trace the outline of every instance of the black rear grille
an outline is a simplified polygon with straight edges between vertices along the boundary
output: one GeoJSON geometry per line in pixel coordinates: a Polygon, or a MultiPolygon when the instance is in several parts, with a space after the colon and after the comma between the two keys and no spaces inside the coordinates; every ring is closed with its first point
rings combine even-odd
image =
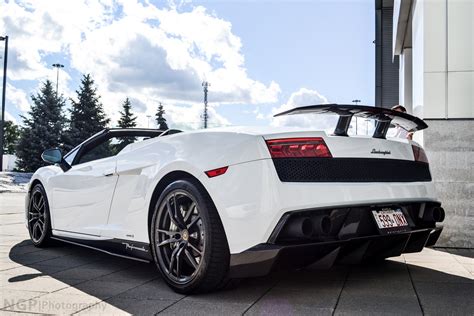
{"type": "Polygon", "coordinates": [[[412,202],[408,203],[364,205],[338,207],[323,209],[303,210],[299,210],[288,212],[283,215],[269,238],[268,242],[276,244],[300,244],[305,242],[346,240],[351,238],[372,236],[380,234],[376,223],[372,214],[372,210],[388,207],[394,209],[400,209],[403,213],[408,223],[410,229],[434,228],[437,225],[433,222],[425,221],[418,216],[420,209],[423,203],[425,210],[434,207],[439,207],[441,203],[435,202],[412,202]],[[307,218],[313,221],[319,216],[327,216],[331,223],[329,232],[317,235],[315,231],[311,237],[292,236],[287,229],[290,224],[295,220],[299,218],[307,218]]]}
{"type": "Polygon", "coordinates": [[[277,158],[273,160],[278,176],[282,182],[422,182],[431,181],[431,176],[428,163],[422,162],[392,159],[364,158],[277,158]]]}

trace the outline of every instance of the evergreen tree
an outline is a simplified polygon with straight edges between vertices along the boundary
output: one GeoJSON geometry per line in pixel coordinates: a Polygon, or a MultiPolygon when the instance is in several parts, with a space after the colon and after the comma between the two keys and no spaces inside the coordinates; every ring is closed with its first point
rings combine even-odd
{"type": "Polygon", "coordinates": [[[165,114],[165,111],[161,102],[159,104],[157,113],[155,114],[156,118],[157,125],[159,130],[165,130],[169,129],[168,124],[167,126],[166,120],[163,115],[165,114]]]}
{"type": "Polygon", "coordinates": [[[41,153],[46,149],[60,146],[61,138],[65,122],[65,118],[62,112],[62,108],[65,104],[65,100],[56,94],[51,81],[47,80],[37,95],[31,97],[33,102],[31,109],[28,113],[28,117],[22,117],[24,125],[20,134],[20,138],[16,147],[17,163],[17,168],[23,171],[33,172],[38,168],[46,165],[41,158],[41,153]]]}
{"type": "Polygon", "coordinates": [[[118,112],[122,115],[121,116],[118,122],[118,126],[122,128],[131,128],[136,127],[137,123],[136,122],[137,117],[132,113],[131,108],[131,104],[129,98],[127,97],[122,105],[123,111],[124,112],[120,111],[118,112]]]}
{"type": "Polygon", "coordinates": [[[69,150],[73,148],[89,137],[105,128],[110,120],[107,118],[102,105],[99,101],[99,97],[97,94],[97,89],[94,85],[94,81],[91,76],[88,74],[83,76],[79,90],[76,90],[77,96],[77,101],[71,99],[72,105],[70,112],[71,116],[70,115],[69,127],[65,134],[64,140],[66,149],[69,150]]]}
{"type": "MultiPolygon", "coordinates": [[[[137,123],[136,122],[137,117],[132,113],[131,108],[131,104],[129,98],[127,97],[122,105],[123,111],[118,111],[122,115],[121,116],[118,122],[118,126],[122,128],[131,128],[136,127],[137,123]]],[[[117,153],[121,150],[127,145],[136,141],[136,137],[124,137],[122,138],[121,138],[120,142],[115,149],[117,153]]]]}
{"type": "Polygon", "coordinates": [[[20,130],[18,126],[11,121],[6,121],[4,125],[4,154],[14,154],[15,152],[15,147],[19,139],[20,135],[20,130]]]}

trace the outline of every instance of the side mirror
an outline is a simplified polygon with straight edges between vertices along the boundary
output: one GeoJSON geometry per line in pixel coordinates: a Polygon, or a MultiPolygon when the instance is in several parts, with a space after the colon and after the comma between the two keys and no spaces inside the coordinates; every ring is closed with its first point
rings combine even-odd
{"type": "Polygon", "coordinates": [[[43,152],[41,156],[43,160],[44,161],[48,163],[54,164],[59,163],[62,161],[62,154],[60,150],[61,149],[55,148],[51,149],[48,149],[43,152]]]}
{"type": "Polygon", "coordinates": [[[41,156],[43,160],[44,161],[48,163],[54,164],[58,164],[64,172],[70,169],[71,168],[69,164],[64,160],[60,149],[56,148],[51,148],[53,149],[48,149],[43,152],[41,156]]]}

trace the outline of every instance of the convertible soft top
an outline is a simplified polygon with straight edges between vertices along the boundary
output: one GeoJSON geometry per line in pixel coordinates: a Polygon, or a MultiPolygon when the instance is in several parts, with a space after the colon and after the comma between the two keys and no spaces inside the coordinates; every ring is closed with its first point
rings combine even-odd
{"type": "Polygon", "coordinates": [[[347,136],[347,132],[349,128],[351,120],[353,116],[367,118],[376,120],[377,124],[373,137],[378,138],[384,138],[391,123],[401,127],[409,132],[419,131],[427,128],[428,126],[423,120],[419,118],[406,113],[395,111],[389,109],[369,106],[359,105],[327,104],[323,104],[319,105],[312,105],[299,107],[276,114],[275,117],[286,115],[303,114],[307,113],[324,114],[331,113],[340,115],[334,134],[340,136],[347,136]]]}

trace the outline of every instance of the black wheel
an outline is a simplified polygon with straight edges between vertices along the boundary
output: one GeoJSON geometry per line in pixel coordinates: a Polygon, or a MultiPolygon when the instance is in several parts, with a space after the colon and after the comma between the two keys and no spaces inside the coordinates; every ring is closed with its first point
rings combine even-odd
{"type": "Polygon", "coordinates": [[[30,238],[34,245],[38,247],[45,247],[51,243],[51,226],[49,206],[45,191],[41,183],[34,186],[31,192],[29,201],[27,219],[30,238]]]}
{"type": "Polygon", "coordinates": [[[214,204],[201,184],[192,179],[174,181],[163,191],[155,206],[151,227],[151,242],[154,259],[162,275],[171,288],[180,293],[194,293],[211,291],[217,288],[225,279],[228,271],[230,256],[227,241],[223,227],[214,204]]]}

